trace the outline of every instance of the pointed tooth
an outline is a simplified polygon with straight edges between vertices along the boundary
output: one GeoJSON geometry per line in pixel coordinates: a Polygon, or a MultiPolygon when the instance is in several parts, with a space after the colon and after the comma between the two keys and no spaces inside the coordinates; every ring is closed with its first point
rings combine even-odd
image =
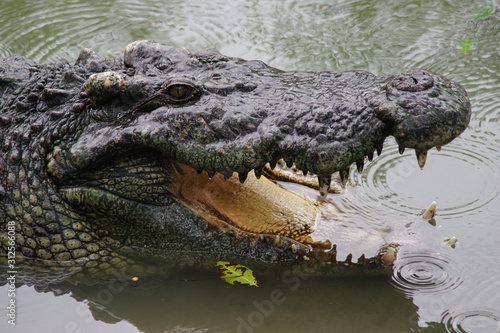
{"type": "Polygon", "coordinates": [[[372,151],[371,153],[370,153],[367,155],[370,162],[373,160],[373,155],[374,155],[372,151]]]}
{"type": "Polygon", "coordinates": [[[248,174],[245,172],[241,173],[238,174],[240,183],[244,183],[246,181],[248,174]]]}
{"type": "Polygon", "coordinates": [[[262,167],[258,167],[254,169],[254,172],[257,179],[260,179],[262,175],[263,169],[262,167]]]}
{"type": "Polygon", "coordinates": [[[422,152],[415,150],[419,167],[422,169],[423,169],[426,162],[427,155],[427,151],[424,151],[422,152]]]}
{"type": "Polygon", "coordinates": [[[380,156],[382,152],[383,147],[383,143],[379,143],[381,144],[377,145],[376,149],[377,151],[377,155],[380,156]]]}
{"type": "Polygon", "coordinates": [[[274,170],[277,164],[277,162],[275,161],[271,161],[273,162],[269,162],[269,165],[272,170],[274,170]]]}
{"type": "Polygon", "coordinates": [[[457,241],[456,237],[454,236],[452,237],[446,241],[446,244],[450,245],[453,249],[454,248],[457,241]]]}
{"type": "Polygon", "coordinates": [[[403,155],[402,154],[404,153],[405,149],[405,147],[403,146],[399,146],[399,154],[403,155]]]}
{"type": "Polygon", "coordinates": [[[396,258],[396,252],[394,248],[392,247],[388,247],[386,250],[386,251],[382,257],[381,258],[384,264],[389,265],[393,264],[396,258]]]}
{"type": "Polygon", "coordinates": [[[196,170],[197,174],[200,175],[201,174],[203,170],[196,170]]]}
{"type": "Polygon", "coordinates": [[[215,172],[209,172],[207,171],[209,178],[211,179],[215,176],[215,172]]]}
{"type": "Polygon", "coordinates": [[[346,258],[344,262],[344,265],[348,265],[352,264],[352,257],[353,257],[352,253],[349,253],[346,258]]]}
{"type": "Polygon", "coordinates": [[[320,196],[320,201],[324,201],[330,189],[331,181],[331,174],[330,176],[323,177],[325,176],[318,176],[318,180],[320,196]]]}
{"type": "Polygon", "coordinates": [[[428,219],[426,220],[433,218],[435,214],[437,205],[436,201],[433,201],[429,206],[427,209],[421,216],[422,219],[428,219]]]}
{"type": "Polygon", "coordinates": [[[286,166],[289,168],[293,168],[292,167],[294,163],[293,160],[289,159],[285,159],[286,166]]]}
{"type": "Polygon", "coordinates": [[[302,170],[303,175],[306,176],[307,176],[308,172],[307,170],[302,170]]]}
{"type": "Polygon", "coordinates": [[[232,176],[232,173],[228,173],[224,174],[224,179],[227,180],[232,176]]]}
{"type": "Polygon", "coordinates": [[[358,173],[362,173],[362,172],[364,168],[364,159],[360,161],[358,161],[357,160],[356,165],[357,167],[358,173]]]}
{"type": "Polygon", "coordinates": [[[345,169],[347,170],[341,170],[339,173],[342,185],[342,187],[346,188],[344,187],[346,186],[349,176],[349,168],[345,169]]]}
{"type": "Polygon", "coordinates": [[[442,146],[436,146],[436,148],[439,152],[440,150],[441,152],[442,146]]]}

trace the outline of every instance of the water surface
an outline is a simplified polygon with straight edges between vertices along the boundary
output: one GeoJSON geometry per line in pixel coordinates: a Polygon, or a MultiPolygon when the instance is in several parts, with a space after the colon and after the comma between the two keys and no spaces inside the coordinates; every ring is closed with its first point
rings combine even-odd
{"type": "MultiPolygon", "coordinates": [[[[329,202],[349,217],[345,225],[405,244],[391,276],[316,278],[299,271],[283,275],[261,277],[258,288],[225,285],[217,276],[194,277],[190,282],[168,278],[138,283],[138,287],[111,281],[46,291],[27,286],[18,288],[19,314],[16,331],[6,325],[4,305],[0,311],[1,332],[38,332],[42,326],[46,332],[422,332],[500,332],[500,194],[500,15],[498,11],[486,19],[475,18],[478,8],[495,2],[465,0],[443,1],[392,0],[370,1],[270,1],[145,1],[16,1],[0,0],[0,59],[18,53],[40,62],[56,61],[61,57],[73,62],[82,48],[92,48],[102,57],[120,57],[125,46],[134,40],[148,39],[194,51],[206,48],[216,48],[227,55],[264,61],[283,70],[368,70],[380,76],[419,67],[445,75],[463,85],[469,93],[473,109],[471,124],[465,133],[441,150],[430,150],[425,170],[418,169],[413,150],[400,155],[393,140],[387,140],[382,155],[367,165],[361,175],[352,169],[347,192],[342,196],[329,196],[329,202]],[[432,200],[438,201],[438,214],[431,224],[416,218],[432,200]],[[456,45],[461,40],[472,41],[472,47],[467,56],[456,45]],[[444,242],[452,236],[458,240],[454,249],[444,242]]],[[[5,286],[0,288],[0,300],[8,293],[5,286]]]]}

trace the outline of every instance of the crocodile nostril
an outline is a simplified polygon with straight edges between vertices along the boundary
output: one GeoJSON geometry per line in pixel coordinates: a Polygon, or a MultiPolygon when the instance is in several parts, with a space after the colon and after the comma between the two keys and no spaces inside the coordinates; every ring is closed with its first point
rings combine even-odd
{"type": "Polygon", "coordinates": [[[427,90],[433,86],[434,82],[432,76],[429,74],[420,70],[411,70],[395,77],[392,82],[392,86],[398,90],[405,91],[410,91],[414,92],[427,90]]]}

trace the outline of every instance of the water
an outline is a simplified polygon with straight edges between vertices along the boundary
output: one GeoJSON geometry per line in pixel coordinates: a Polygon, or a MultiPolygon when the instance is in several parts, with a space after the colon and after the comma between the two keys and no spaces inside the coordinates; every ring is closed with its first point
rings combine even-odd
{"type": "MultiPolygon", "coordinates": [[[[101,56],[119,57],[128,43],[140,39],[150,39],[169,45],[197,50],[213,47],[228,55],[261,60],[284,70],[368,70],[378,75],[391,74],[414,67],[421,67],[447,76],[463,85],[469,93],[473,108],[471,124],[464,134],[438,152],[431,150],[424,170],[419,170],[412,150],[400,155],[393,140],[387,140],[382,155],[367,165],[361,175],[352,169],[347,193],[341,197],[330,197],[328,202],[348,216],[345,226],[404,244],[391,276],[319,278],[297,271],[259,278],[259,288],[226,285],[215,276],[194,277],[192,282],[167,278],[137,283],[138,287],[114,281],[97,281],[92,285],[62,283],[57,290],[45,291],[26,285],[18,289],[18,324],[14,330],[6,325],[5,306],[0,309],[1,332],[29,332],[41,330],[56,332],[413,332],[500,332],[500,248],[497,243],[500,232],[500,125],[500,12],[481,20],[475,18],[476,9],[494,2],[465,0],[445,1],[277,1],[68,1],[0,1],[0,58],[19,53],[40,62],[55,61],[62,57],[74,62],[82,47],[92,48],[101,56]],[[431,224],[416,218],[432,200],[438,201],[438,212],[431,224]],[[457,46],[460,40],[470,40],[473,46],[466,57],[457,46]],[[451,236],[458,240],[454,248],[445,243],[451,236]]],[[[0,290],[1,300],[8,294],[4,285],[0,290]]]]}

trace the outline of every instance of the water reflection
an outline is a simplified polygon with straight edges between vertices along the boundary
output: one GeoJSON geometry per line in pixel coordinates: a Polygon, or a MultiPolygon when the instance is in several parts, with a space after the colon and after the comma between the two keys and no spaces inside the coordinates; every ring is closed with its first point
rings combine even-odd
{"type": "MultiPolygon", "coordinates": [[[[310,275],[300,265],[273,275],[256,274],[259,279],[259,288],[237,285],[232,286],[223,282],[216,271],[206,274],[195,272],[179,272],[161,277],[141,277],[138,282],[128,283],[114,279],[107,281],[87,279],[69,280],[45,286],[42,292],[53,294],[66,299],[70,297],[80,302],[72,311],[64,312],[67,317],[57,317],[53,312],[57,298],[52,301],[46,295],[31,295],[33,306],[24,308],[36,314],[25,313],[18,323],[20,328],[29,331],[36,331],[36,326],[27,318],[40,318],[39,322],[49,331],[60,332],[70,326],[75,332],[79,329],[86,333],[88,327],[98,327],[100,332],[117,332],[122,327],[132,331],[125,322],[132,324],[141,332],[207,332],[226,333],[309,332],[332,332],[332,326],[339,332],[369,332],[373,333],[404,332],[410,327],[417,331],[414,315],[417,309],[411,300],[388,284],[385,277],[359,276],[324,278],[310,275]],[[115,329],[110,325],[95,325],[94,322],[113,323],[123,323],[115,329]]],[[[45,276],[35,273],[28,278],[36,286],[36,281],[45,276]]],[[[22,300],[28,300],[28,288],[18,286],[24,293],[22,300]]],[[[5,292],[4,288],[0,286],[0,292],[5,292]]]]}

